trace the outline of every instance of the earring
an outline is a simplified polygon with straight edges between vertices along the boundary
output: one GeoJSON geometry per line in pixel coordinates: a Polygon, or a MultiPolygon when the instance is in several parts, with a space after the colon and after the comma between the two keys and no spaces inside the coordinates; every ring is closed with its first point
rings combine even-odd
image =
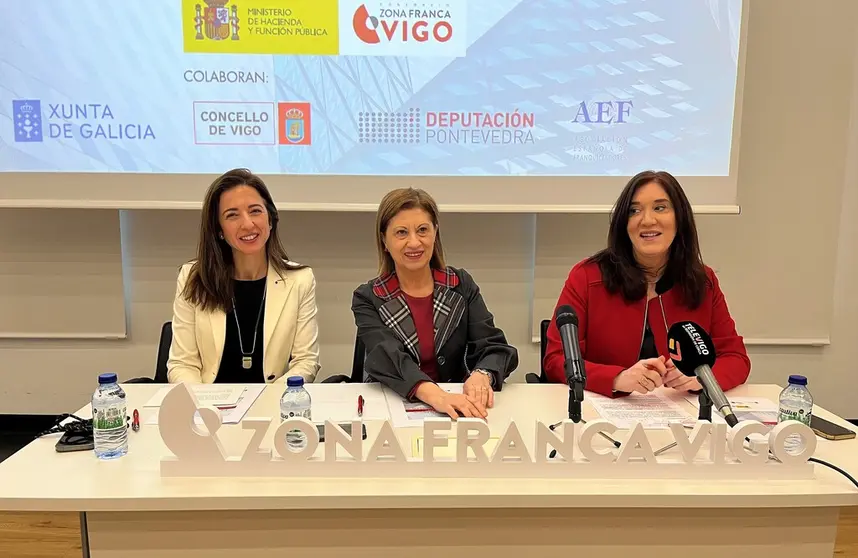
{"type": "Polygon", "coordinates": [[[224,239],[224,236],[222,232],[220,234],[219,232],[219,237],[220,239],[224,239]]]}

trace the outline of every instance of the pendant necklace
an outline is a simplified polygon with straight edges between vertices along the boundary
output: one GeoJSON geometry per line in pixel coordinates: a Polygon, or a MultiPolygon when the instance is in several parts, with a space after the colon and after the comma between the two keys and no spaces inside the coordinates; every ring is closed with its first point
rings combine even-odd
{"type": "Polygon", "coordinates": [[[242,356],[242,369],[251,369],[253,362],[252,358],[255,350],[257,339],[258,328],[265,302],[267,291],[267,283],[264,289],[254,330],[253,341],[250,353],[245,352],[243,344],[243,339],[238,319],[235,298],[232,298],[233,308],[233,312],[238,333],[240,349],[242,356]]]}

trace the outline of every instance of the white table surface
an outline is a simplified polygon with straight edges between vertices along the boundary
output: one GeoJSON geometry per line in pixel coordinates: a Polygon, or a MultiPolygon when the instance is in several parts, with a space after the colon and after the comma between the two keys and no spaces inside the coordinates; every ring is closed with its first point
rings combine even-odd
{"type": "MultiPolygon", "coordinates": [[[[160,478],[159,459],[168,453],[155,426],[145,424],[147,417],[157,409],[142,406],[163,385],[151,384],[126,384],[129,414],[136,407],[141,413],[141,431],[130,433],[129,455],[113,461],[98,461],[92,452],[57,453],[54,448],[59,435],[36,440],[0,464],[0,510],[110,511],[185,510],[348,509],[438,507],[451,508],[612,508],[669,507],[692,508],[836,507],[858,505],[858,489],[838,473],[816,464],[816,479],[803,481],[692,481],[639,479],[599,481],[580,479],[400,479],[366,478],[321,479],[257,478],[160,478]]],[[[517,424],[552,423],[566,417],[568,389],[562,385],[526,384],[508,384],[497,396],[488,418],[493,435],[500,435],[512,418],[517,424]]],[[[370,384],[313,384],[314,396],[354,401],[360,392],[368,398],[368,416],[373,417],[381,387],[370,384]]],[[[858,475],[858,440],[836,441],[819,440],[816,456],[858,475]]],[[[268,386],[246,416],[278,416],[278,404],[283,385],[268,386]]],[[[239,425],[224,425],[218,433],[227,448],[237,451],[249,441],[251,432],[242,431],[239,425]]],[[[764,397],[776,402],[780,388],[773,385],[744,385],[731,391],[729,395],[764,397]]],[[[398,434],[408,452],[413,434],[421,429],[402,429],[398,434]]],[[[815,414],[844,425],[849,424],[816,406],[815,414]]],[[[670,441],[670,432],[664,431],[664,440],[651,440],[655,448],[670,441]]],[[[526,443],[532,443],[532,429],[521,428],[526,443]]],[[[585,401],[584,415],[588,420],[596,417],[585,401]]],[[[696,410],[684,398],[678,397],[696,417],[696,410]]],[[[271,447],[272,427],[262,447],[271,447]]],[[[79,416],[89,416],[88,405],[79,411],[79,416]]],[[[370,440],[375,434],[370,421],[370,440]]]]}

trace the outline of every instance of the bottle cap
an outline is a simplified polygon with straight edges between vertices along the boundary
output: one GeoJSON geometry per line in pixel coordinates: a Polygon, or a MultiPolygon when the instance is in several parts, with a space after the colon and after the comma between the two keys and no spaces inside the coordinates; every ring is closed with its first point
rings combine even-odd
{"type": "Polygon", "coordinates": [[[299,387],[304,385],[304,378],[301,376],[291,376],[287,378],[287,387],[299,387]]]}
{"type": "Polygon", "coordinates": [[[103,373],[99,375],[98,380],[100,385],[104,384],[117,383],[117,373],[103,373]]]}
{"type": "Polygon", "coordinates": [[[790,375],[788,379],[789,384],[805,386],[807,385],[807,377],[800,375],[790,375]]]}

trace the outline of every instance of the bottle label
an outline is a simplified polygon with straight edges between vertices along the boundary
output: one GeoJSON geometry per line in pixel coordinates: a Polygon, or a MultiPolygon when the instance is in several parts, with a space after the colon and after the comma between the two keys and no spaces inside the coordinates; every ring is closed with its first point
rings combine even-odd
{"type": "Polygon", "coordinates": [[[779,408],[778,422],[782,422],[788,420],[794,420],[809,425],[811,418],[811,412],[804,411],[806,409],[793,410],[782,407],[779,408]]]}
{"type": "Polygon", "coordinates": [[[124,407],[113,406],[113,407],[94,409],[93,418],[93,428],[97,430],[110,430],[126,427],[126,413],[124,407]]]}
{"type": "Polygon", "coordinates": [[[291,410],[287,412],[281,412],[281,420],[285,420],[291,418],[302,417],[311,420],[311,410],[309,407],[297,413],[296,410],[291,410]]]}

